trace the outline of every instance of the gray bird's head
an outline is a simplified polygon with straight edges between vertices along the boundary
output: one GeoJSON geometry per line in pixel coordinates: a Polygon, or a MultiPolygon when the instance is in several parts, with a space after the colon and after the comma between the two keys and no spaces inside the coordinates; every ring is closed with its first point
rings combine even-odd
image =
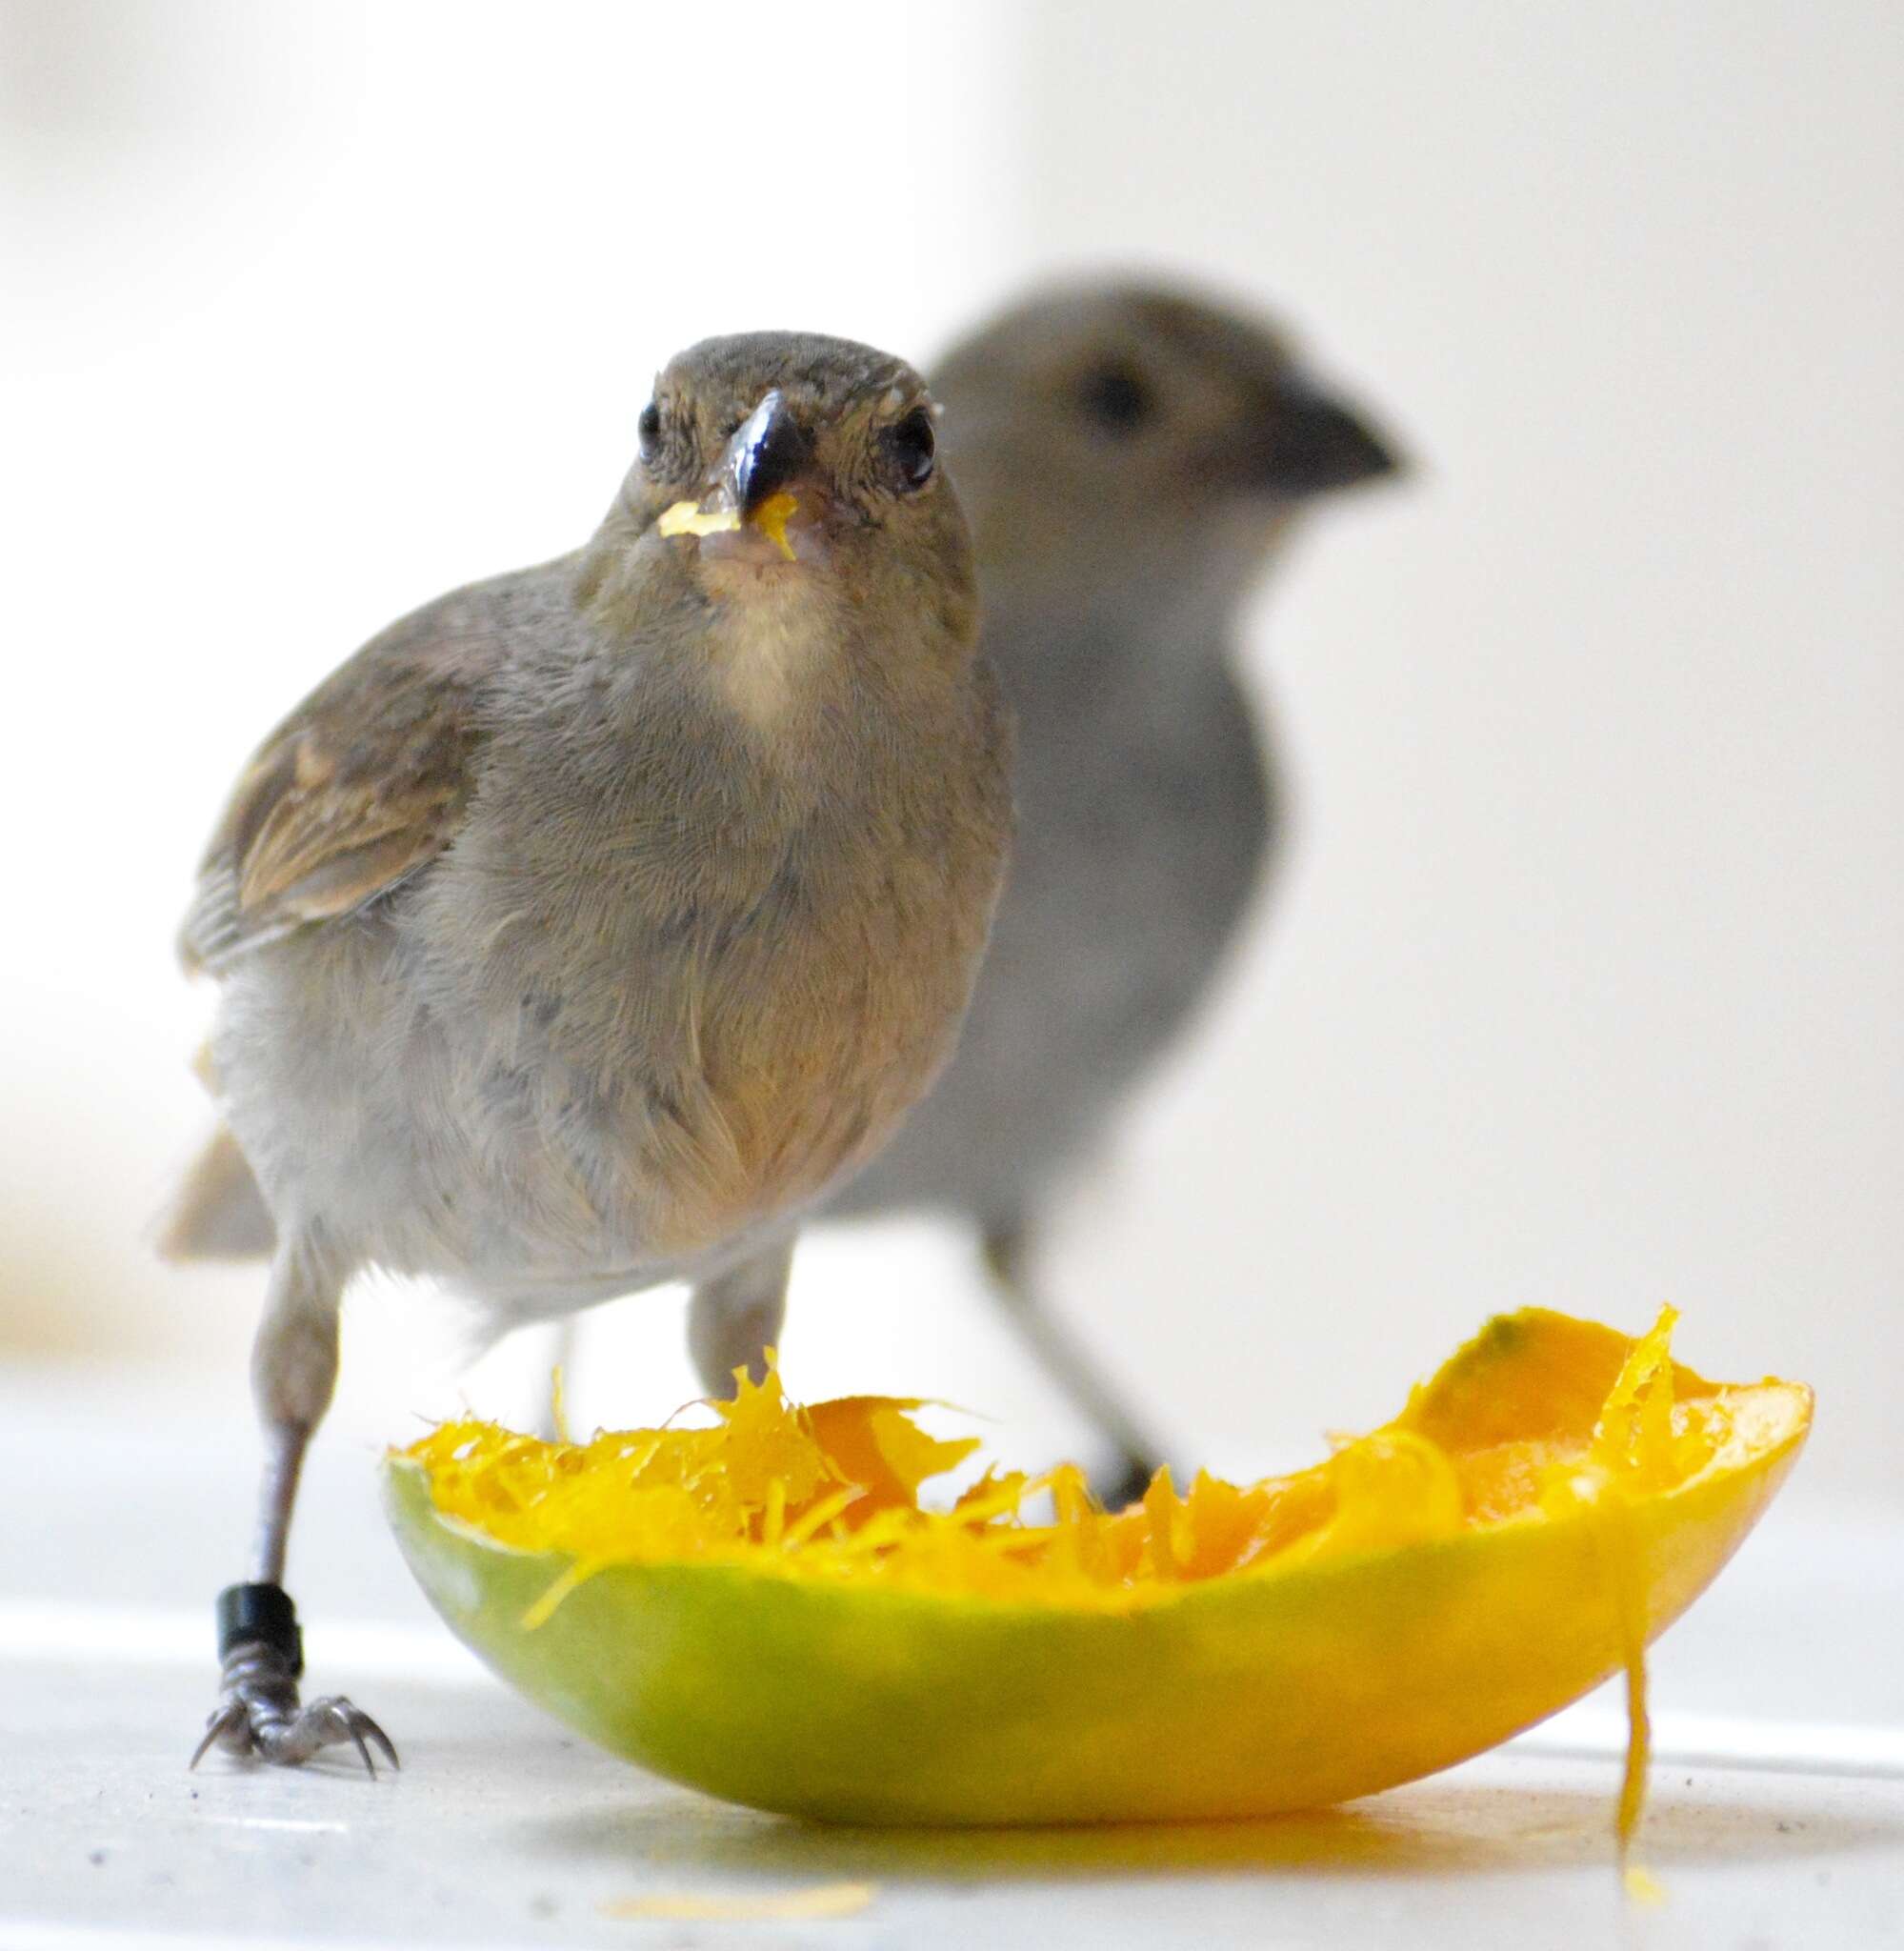
{"type": "Polygon", "coordinates": [[[987,600],[1074,612],[1102,603],[1112,613],[1183,601],[1225,610],[1239,600],[1292,520],[1319,497],[1398,472],[1396,451],[1358,410],[1313,379],[1281,338],[1259,319],[1176,290],[1136,282],[1095,282],[1045,291],[1018,303],[954,348],[939,364],[933,384],[947,406],[947,452],[973,522],[987,600]]]}
{"type": "Polygon", "coordinates": [[[677,355],[662,371],[637,422],[638,457],[596,544],[712,607],[792,622],[802,613],[853,613],[877,622],[923,613],[970,644],[976,629],[970,532],[937,457],[937,408],[917,372],[897,358],[855,342],[809,333],[764,332],[706,339],[677,355]]]}

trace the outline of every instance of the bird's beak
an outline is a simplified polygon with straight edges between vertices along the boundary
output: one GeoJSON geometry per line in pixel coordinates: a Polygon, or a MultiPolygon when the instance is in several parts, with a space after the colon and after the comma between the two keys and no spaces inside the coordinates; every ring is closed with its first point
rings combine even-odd
{"type": "Polygon", "coordinates": [[[1364,417],[1335,396],[1296,376],[1287,375],[1278,383],[1273,404],[1264,418],[1262,439],[1252,455],[1252,484],[1283,496],[1300,498],[1398,473],[1404,465],[1393,447],[1374,432],[1364,417]]]}
{"type": "Polygon", "coordinates": [[[729,441],[716,471],[715,486],[743,521],[752,519],[767,501],[781,492],[812,456],[811,445],[777,388],[769,392],[729,441]]]}
{"type": "Polygon", "coordinates": [[[768,559],[798,560],[798,553],[789,534],[789,521],[801,513],[801,502],[786,487],[812,458],[812,446],[777,388],[769,392],[728,442],[700,504],[682,500],[661,513],[656,525],[661,535],[691,534],[720,553],[747,556],[752,547],[772,545],[768,559]],[[763,542],[743,533],[754,529],[763,542]]]}

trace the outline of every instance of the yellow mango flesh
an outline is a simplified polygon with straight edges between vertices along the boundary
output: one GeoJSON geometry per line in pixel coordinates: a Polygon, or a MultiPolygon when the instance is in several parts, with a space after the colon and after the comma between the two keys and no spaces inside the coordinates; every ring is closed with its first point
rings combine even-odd
{"type": "MultiPolygon", "coordinates": [[[[387,1499],[402,1548],[439,1612],[494,1669],[582,1732],[661,1774],[758,1807],[856,1822],[990,1823],[1253,1816],[1343,1800],[1446,1767],[1542,1719],[1627,1665],[1714,1577],[1782,1480],[1810,1425],[1810,1391],[1782,1382],[1715,1386],[1669,1359],[1670,1316],[1640,1341],[1552,1313],[1497,1318],[1413,1395],[1401,1416],[1306,1472],[1238,1487],[1200,1475],[1183,1496],[1161,1475],[1141,1504],[1099,1512],[1070,1466],[1039,1480],[985,1478],[950,1510],[920,1510],[917,1487],[971,1451],[919,1431],[907,1402],[864,1397],[798,1409],[771,1377],[696,1429],[606,1434],[586,1444],[547,1444],[473,1421],[448,1424],[387,1462],[387,1499]],[[1054,1513],[1037,1523],[1023,1506],[1045,1486],[1054,1513]]],[[[1622,1833],[1637,1813],[1645,1753],[1637,1740],[1622,1805],[1622,1833]]]]}
{"type": "MultiPolygon", "coordinates": [[[[744,525],[739,511],[730,508],[708,511],[692,500],[683,500],[671,505],[656,520],[657,532],[666,538],[684,533],[698,537],[738,531],[744,525]]],[[[768,497],[752,515],[752,523],[772,541],[786,561],[797,559],[787,534],[788,522],[799,508],[798,499],[784,491],[768,497]]]]}

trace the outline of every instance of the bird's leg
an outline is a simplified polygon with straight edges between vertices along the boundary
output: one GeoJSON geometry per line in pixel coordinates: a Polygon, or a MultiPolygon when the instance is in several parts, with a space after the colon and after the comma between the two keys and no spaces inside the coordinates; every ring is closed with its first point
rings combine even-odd
{"type": "Polygon", "coordinates": [[[994,1294],[1046,1372],[1072,1402],[1114,1447],[1116,1459],[1112,1473],[1097,1485],[1107,1508],[1116,1510],[1142,1498],[1157,1469],[1158,1450],[1083,1344],[1043,1302],[1030,1275],[1030,1229],[1021,1215],[1006,1222],[986,1224],[981,1237],[983,1260],[994,1294]]]}
{"type": "Polygon", "coordinates": [[[735,1369],[745,1369],[751,1380],[759,1383],[766,1374],[765,1350],[776,1345],[783,1326],[794,1240],[792,1234],[774,1238],[751,1256],[694,1286],[689,1303],[688,1346],[701,1384],[711,1397],[725,1399],[733,1394],[735,1369]]]}
{"type": "Polygon", "coordinates": [[[556,1321],[543,1345],[544,1358],[539,1364],[537,1407],[531,1428],[545,1442],[569,1441],[569,1433],[562,1424],[567,1419],[558,1416],[558,1404],[576,1370],[579,1337],[575,1316],[571,1315],[556,1321]]]}
{"type": "Polygon", "coordinates": [[[301,1637],[292,1601],[282,1585],[290,1526],[306,1447],[332,1397],[337,1370],[338,1310],[344,1279],[308,1241],[293,1238],[279,1245],[252,1356],[252,1384],[267,1444],[251,1580],[225,1589],[216,1605],[223,1690],[192,1759],[193,1767],[210,1747],[280,1764],[301,1764],[329,1745],[351,1742],[373,1775],[372,1745],[396,1766],[395,1748],[378,1725],[345,1699],[328,1696],[301,1706],[298,1683],[303,1668],[301,1637]]]}

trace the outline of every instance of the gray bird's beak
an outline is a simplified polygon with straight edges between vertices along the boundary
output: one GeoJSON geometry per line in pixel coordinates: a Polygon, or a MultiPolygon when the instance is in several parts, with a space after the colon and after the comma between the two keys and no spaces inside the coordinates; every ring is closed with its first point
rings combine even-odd
{"type": "Polygon", "coordinates": [[[1300,498],[1398,473],[1404,466],[1393,448],[1372,429],[1368,422],[1341,400],[1295,375],[1282,378],[1264,422],[1262,440],[1250,469],[1253,484],[1283,496],[1300,498]]]}
{"type": "Polygon", "coordinates": [[[743,520],[751,519],[771,497],[781,492],[812,456],[811,445],[777,388],[769,392],[729,441],[716,472],[716,484],[743,520]]]}

